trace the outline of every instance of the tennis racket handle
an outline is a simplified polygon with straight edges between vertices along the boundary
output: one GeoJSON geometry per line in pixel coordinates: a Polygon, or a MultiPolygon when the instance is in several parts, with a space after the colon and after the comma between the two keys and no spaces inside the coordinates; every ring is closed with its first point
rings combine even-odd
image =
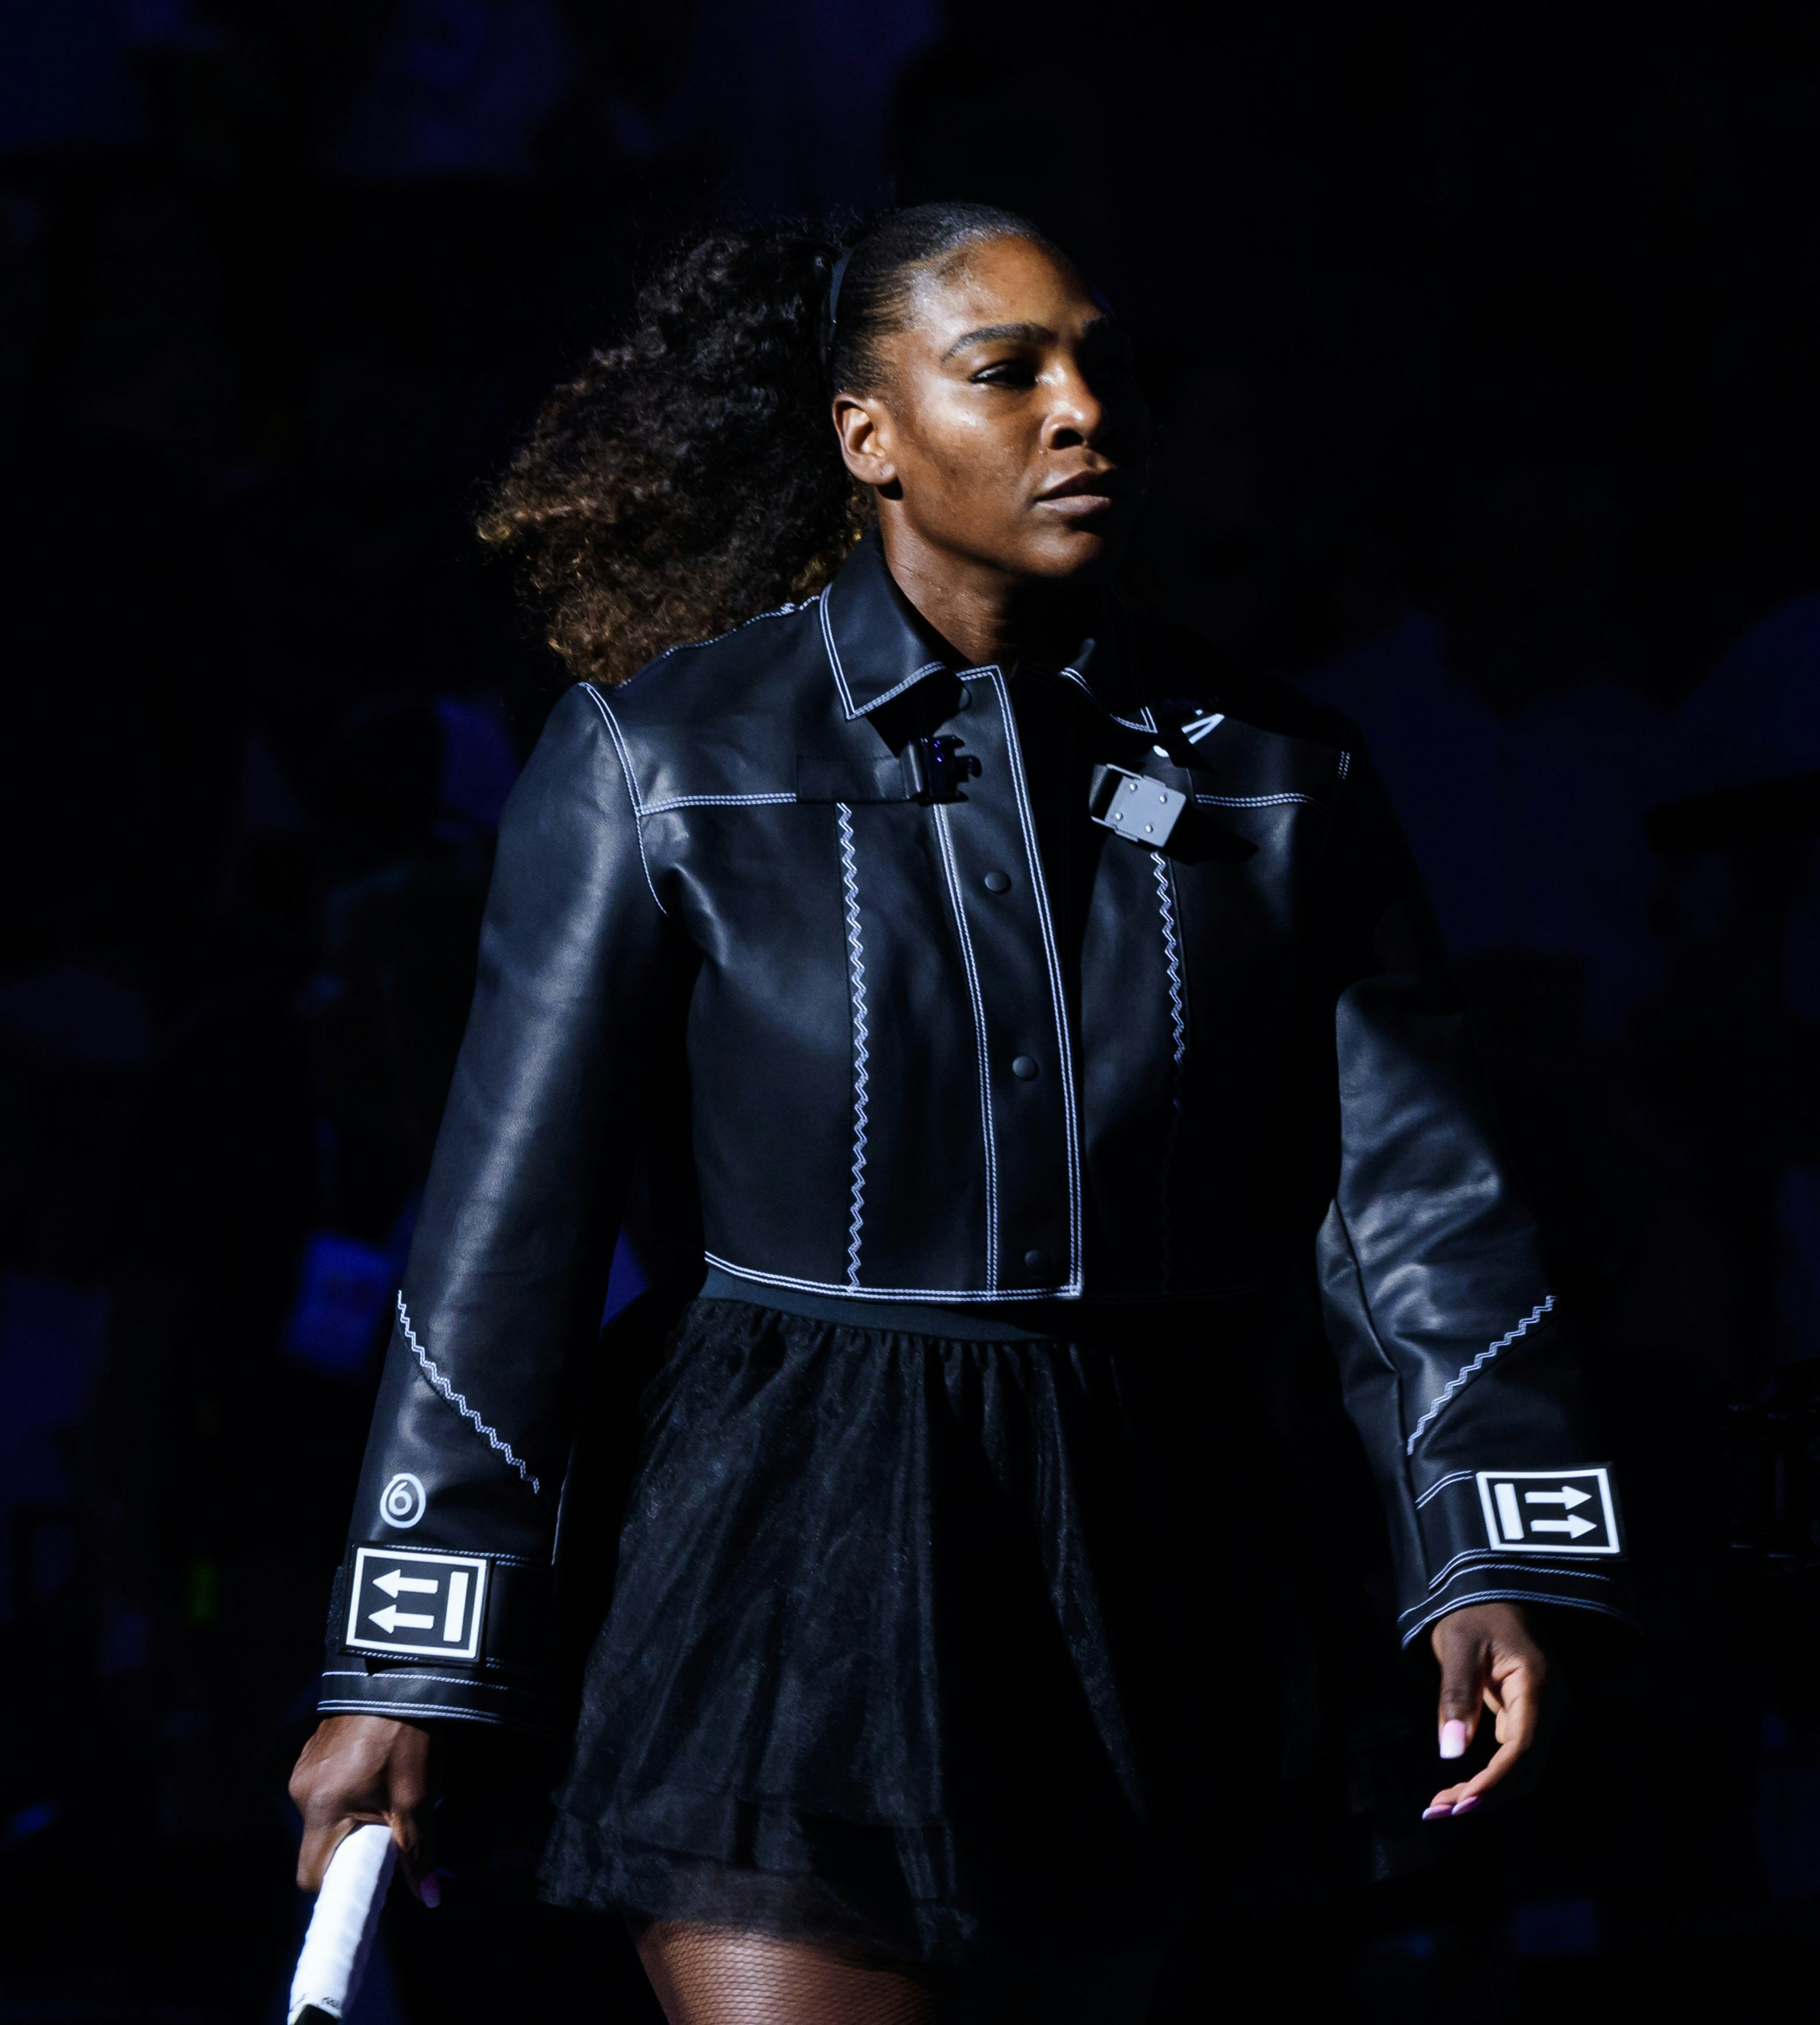
{"type": "Polygon", "coordinates": [[[387,1826],[370,1823],[356,1827],[338,1845],[329,1865],[296,1965],[287,2012],[288,2025],[315,2025],[311,2014],[340,2021],[355,1998],[369,1956],[396,1861],[397,1850],[387,1826]]]}

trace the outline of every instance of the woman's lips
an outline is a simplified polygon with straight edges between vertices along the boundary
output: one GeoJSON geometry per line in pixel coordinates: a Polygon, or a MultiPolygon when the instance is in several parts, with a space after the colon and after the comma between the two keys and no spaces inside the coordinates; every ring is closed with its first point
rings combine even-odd
{"type": "Polygon", "coordinates": [[[1034,504],[1066,518],[1083,518],[1104,513],[1117,504],[1116,481],[1110,473],[1090,473],[1061,481],[1038,497],[1034,504]]]}

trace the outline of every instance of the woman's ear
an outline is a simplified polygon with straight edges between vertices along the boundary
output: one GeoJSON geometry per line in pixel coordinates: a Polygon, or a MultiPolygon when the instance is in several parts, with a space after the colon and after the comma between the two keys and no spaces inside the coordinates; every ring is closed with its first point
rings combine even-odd
{"type": "Polygon", "coordinates": [[[881,489],[896,486],[897,473],[892,453],[892,434],[890,417],[877,399],[841,393],[834,399],[833,417],[846,466],[856,481],[870,487],[881,489]]]}

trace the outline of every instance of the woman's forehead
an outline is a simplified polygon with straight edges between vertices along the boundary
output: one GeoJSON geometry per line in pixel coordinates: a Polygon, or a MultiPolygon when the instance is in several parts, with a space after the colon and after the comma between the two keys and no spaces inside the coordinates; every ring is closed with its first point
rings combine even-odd
{"type": "Polygon", "coordinates": [[[939,338],[941,349],[969,328],[1025,323],[1062,329],[1082,316],[1101,314],[1091,293],[1069,261],[1053,250],[1028,238],[1004,236],[977,241],[927,266],[917,277],[910,292],[906,322],[925,340],[939,338]]]}

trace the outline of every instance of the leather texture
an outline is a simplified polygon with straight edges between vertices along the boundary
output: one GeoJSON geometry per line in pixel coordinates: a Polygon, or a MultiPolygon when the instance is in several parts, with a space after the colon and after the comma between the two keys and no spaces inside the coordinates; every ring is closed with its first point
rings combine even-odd
{"type": "Polygon", "coordinates": [[[1586,1466],[1575,1363],[1471,1067],[1462,1014],[1418,877],[1355,726],[1286,686],[1225,676],[1203,644],[1108,603],[1094,636],[1061,674],[950,667],[895,588],[873,536],[822,596],[667,654],[616,692],[578,684],[558,704],[506,810],[481,944],[477,990],[399,1301],[351,1534],[353,1543],[483,1553],[495,1560],[482,1658],[469,1667],[350,1654],[333,1618],[322,1706],[535,1725],[553,1719],[546,1691],[550,1576],[615,1233],[640,1146],[686,1146],[690,1167],[659,1188],[655,1218],[752,1292],[975,1307],[1245,1298],[1317,1271],[1346,1398],[1389,1511],[1404,1637],[1464,1601],[1502,1596],[1622,1614],[1609,1560],[1491,1545],[1476,1472],[1586,1466]],[[1090,820],[1089,788],[1102,767],[1119,767],[1188,798],[1161,851],[1090,820]]]}

